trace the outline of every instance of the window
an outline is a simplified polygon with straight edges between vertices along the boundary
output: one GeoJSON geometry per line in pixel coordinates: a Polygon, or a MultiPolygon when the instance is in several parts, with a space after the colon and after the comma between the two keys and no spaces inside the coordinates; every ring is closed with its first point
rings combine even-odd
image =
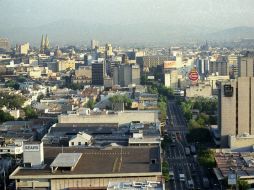
{"type": "Polygon", "coordinates": [[[78,142],[79,147],[81,144],[81,142],[78,142]]]}
{"type": "Polygon", "coordinates": [[[74,146],[74,142],[71,142],[71,145],[74,146]]]}

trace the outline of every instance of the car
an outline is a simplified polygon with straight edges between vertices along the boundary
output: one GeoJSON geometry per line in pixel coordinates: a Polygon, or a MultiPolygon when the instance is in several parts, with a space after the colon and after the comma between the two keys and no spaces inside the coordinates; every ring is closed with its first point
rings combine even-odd
{"type": "Polygon", "coordinates": [[[179,174],[179,177],[180,181],[185,181],[185,174],[179,174]]]}
{"type": "Polygon", "coordinates": [[[174,172],[173,171],[169,171],[169,180],[175,180],[174,176],[174,172]]]}

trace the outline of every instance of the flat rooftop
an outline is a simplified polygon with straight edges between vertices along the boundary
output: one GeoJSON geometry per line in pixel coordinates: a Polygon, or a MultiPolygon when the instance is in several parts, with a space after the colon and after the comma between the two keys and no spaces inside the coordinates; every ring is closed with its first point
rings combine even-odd
{"type": "Polygon", "coordinates": [[[66,178],[66,174],[69,178],[77,176],[82,177],[87,177],[85,176],[94,177],[98,176],[101,177],[105,177],[107,176],[112,177],[121,175],[142,176],[142,172],[144,174],[160,173],[161,171],[160,151],[158,147],[141,147],[143,148],[130,147],[99,149],[88,149],[72,147],[44,147],[44,153],[45,157],[44,160],[45,168],[43,169],[21,168],[17,169],[11,176],[12,179],[23,177],[36,178],[66,178]],[[68,170],[64,171],[60,169],[56,170],[52,174],[50,166],[57,156],[58,154],[63,152],[64,153],[78,153],[82,154],[74,169],[72,171],[68,170]]]}
{"type": "Polygon", "coordinates": [[[236,171],[239,177],[249,177],[254,178],[254,165],[248,165],[248,163],[246,163],[246,160],[250,160],[253,159],[254,161],[254,153],[248,152],[244,153],[216,153],[215,158],[217,165],[217,167],[220,171],[223,177],[227,177],[229,173],[232,173],[232,171],[236,171]]]}

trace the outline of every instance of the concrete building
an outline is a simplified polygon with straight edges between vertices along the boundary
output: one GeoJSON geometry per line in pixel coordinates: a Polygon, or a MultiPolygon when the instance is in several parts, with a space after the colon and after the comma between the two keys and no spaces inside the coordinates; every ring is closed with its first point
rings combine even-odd
{"type": "Polygon", "coordinates": [[[69,147],[74,146],[87,146],[91,144],[92,142],[92,136],[83,132],[80,132],[78,133],[69,140],[69,147]]]}
{"type": "Polygon", "coordinates": [[[104,63],[93,63],[92,66],[92,84],[95,85],[103,86],[104,84],[104,80],[105,72],[104,63]]]}
{"type": "Polygon", "coordinates": [[[65,59],[67,60],[58,60],[57,63],[57,71],[59,72],[69,70],[75,70],[75,60],[69,59],[65,59]]]}
{"type": "Polygon", "coordinates": [[[139,85],[140,83],[140,69],[139,65],[119,64],[121,65],[117,65],[113,66],[112,70],[113,78],[113,84],[115,85],[119,85],[123,87],[126,87],[131,84],[139,85]]]}
{"type": "Polygon", "coordinates": [[[90,115],[77,115],[72,114],[68,115],[63,115],[63,114],[58,116],[58,122],[61,123],[118,123],[119,125],[124,124],[128,124],[133,121],[138,121],[144,123],[158,122],[159,120],[159,111],[157,110],[147,110],[145,111],[130,111],[105,113],[90,115]]]}
{"type": "MultiPolygon", "coordinates": [[[[160,151],[160,147],[144,147],[140,148],[132,147],[113,147],[101,149],[87,149],[75,147],[68,147],[64,148],[58,147],[44,147],[44,163],[40,169],[36,168],[31,164],[32,167],[19,167],[10,175],[10,179],[15,180],[16,189],[49,189],[53,190],[70,189],[107,189],[109,183],[136,181],[154,181],[158,183],[162,183],[161,160],[160,151]]],[[[29,152],[31,153],[37,153],[39,152],[29,152]]]]}
{"type": "Polygon", "coordinates": [[[30,48],[29,43],[23,43],[25,44],[17,45],[16,49],[18,50],[16,50],[17,52],[17,53],[25,55],[27,55],[30,48]]]}
{"type": "Polygon", "coordinates": [[[172,57],[168,56],[163,56],[153,55],[155,56],[150,56],[136,57],[136,63],[140,65],[142,69],[147,68],[157,67],[159,65],[163,65],[164,61],[168,61],[172,60],[172,57]]]}
{"type": "Polygon", "coordinates": [[[0,49],[2,49],[9,50],[10,48],[10,43],[8,39],[6,38],[0,38],[0,49]]]}
{"type": "Polygon", "coordinates": [[[91,49],[94,49],[99,47],[99,42],[95,40],[91,40],[91,49]]]}
{"type": "Polygon", "coordinates": [[[132,71],[131,72],[132,84],[139,85],[140,83],[140,69],[139,65],[132,65],[131,67],[132,71]]]}
{"type": "Polygon", "coordinates": [[[229,74],[228,69],[228,64],[225,58],[223,57],[220,58],[215,61],[210,61],[209,64],[209,73],[212,74],[214,73],[215,74],[224,76],[229,74]]]}
{"type": "Polygon", "coordinates": [[[232,54],[228,56],[228,69],[230,78],[237,78],[239,74],[237,73],[239,72],[238,69],[240,62],[240,56],[232,54]]]}
{"type": "Polygon", "coordinates": [[[229,136],[239,136],[254,135],[254,101],[252,101],[254,98],[254,77],[238,77],[238,80],[230,80],[226,81],[218,82],[219,86],[219,93],[218,97],[219,103],[218,116],[218,121],[221,137],[221,147],[229,147],[229,136]]]}
{"type": "Polygon", "coordinates": [[[239,76],[242,77],[253,77],[254,75],[254,53],[247,53],[245,56],[241,57],[240,61],[239,70],[239,76]]]}
{"type": "Polygon", "coordinates": [[[119,85],[123,86],[124,87],[129,86],[127,85],[131,84],[132,80],[131,82],[131,72],[132,74],[131,66],[126,64],[121,64],[119,68],[119,73],[118,71],[119,76],[118,77],[119,81],[119,85]]]}
{"type": "Polygon", "coordinates": [[[164,85],[167,87],[169,87],[173,89],[178,89],[178,72],[175,68],[175,70],[171,70],[166,72],[165,74],[164,72],[164,85]]]}

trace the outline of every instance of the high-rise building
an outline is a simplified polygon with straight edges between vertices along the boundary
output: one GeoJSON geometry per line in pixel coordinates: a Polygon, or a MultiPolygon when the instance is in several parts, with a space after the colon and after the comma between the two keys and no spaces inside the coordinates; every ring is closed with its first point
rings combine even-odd
{"type": "Polygon", "coordinates": [[[121,86],[125,86],[125,87],[129,85],[130,83],[131,85],[131,66],[126,64],[121,64],[119,68],[119,75],[118,80],[119,78],[119,83],[121,86]]]}
{"type": "Polygon", "coordinates": [[[115,85],[119,85],[125,87],[131,84],[134,84],[139,85],[140,83],[140,69],[139,65],[119,64],[121,65],[114,65],[112,68],[112,72],[113,84],[115,85]]]}
{"type": "Polygon", "coordinates": [[[242,77],[249,77],[254,76],[254,53],[252,52],[247,52],[244,56],[240,58],[239,72],[239,76],[242,77]]]}
{"type": "Polygon", "coordinates": [[[30,49],[29,43],[25,43],[25,44],[18,45],[16,46],[17,52],[17,53],[26,55],[27,53],[28,55],[29,47],[30,49]]]}
{"type": "Polygon", "coordinates": [[[9,50],[10,48],[10,43],[8,39],[6,38],[0,38],[0,49],[2,49],[9,50]]]}
{"type": "Polygon", "coordinates": [[[175,70],[169,70],[164,73],[164,85],[167,87],[169,87],[173,89],[178,89],[178,72],[175,68],[175,70]]]}
{"type": "Polygon", "coordinates": [[[160,56],[154,55],[156,56],[150,56],[136,57],[136,62],[141,66],[142,70],[146,68],[158,67],[156,66],[161,65],[166,61],[169,61],[173,59],[169,56],[160,56]]]}
{"type": "Polygon", "coordinates": [[[229,146],[229,136],[243,136],[247,134],[250,135],[254,135],[254,77],[238,77],[238,79],[233,79],[226,81],[219,82],[219,93],[218,97],[219,103],[218,116],[218,123],[220,131],[221,137],[221,147],[225,147],[229,146]]]}
{"type": "Polygon", "coordinates": [[[209,73],[211,74],[213,73],[218,75],[225,76],[229,74],[228,71],[228,64],[225,58],[222,57],[217,60],[215,61],[210,61],[209,64],[209,73]]]}
{"type": "Polygon", "coordinates": [[[132,80],[132,84],[134,84],[139,85],[140,83],[140,69],[139,65],[133,65],[131,66],[132,68],[131,76],[132,80]]]}
{"type": "Polygon", "coordinates": [[[95,40],[91,40],[91,49],[94,49],[99,47],[99,42],[95,40]]]}
{"type": "Polygon", "coordinates": [[[104,81],[105,71],[104,63],[103,62],[101,63],[93,63],[92,66],[92,84],[95,85],[102,86],[104,85],[104,81]]]}
{"type": "Polygon", "coordinates": [[[232,78],[233,79],[238,77],[238,69],[240,61],[240,56],[232,54],[228,56],[228,70],[230,78],[232,78]]]}

